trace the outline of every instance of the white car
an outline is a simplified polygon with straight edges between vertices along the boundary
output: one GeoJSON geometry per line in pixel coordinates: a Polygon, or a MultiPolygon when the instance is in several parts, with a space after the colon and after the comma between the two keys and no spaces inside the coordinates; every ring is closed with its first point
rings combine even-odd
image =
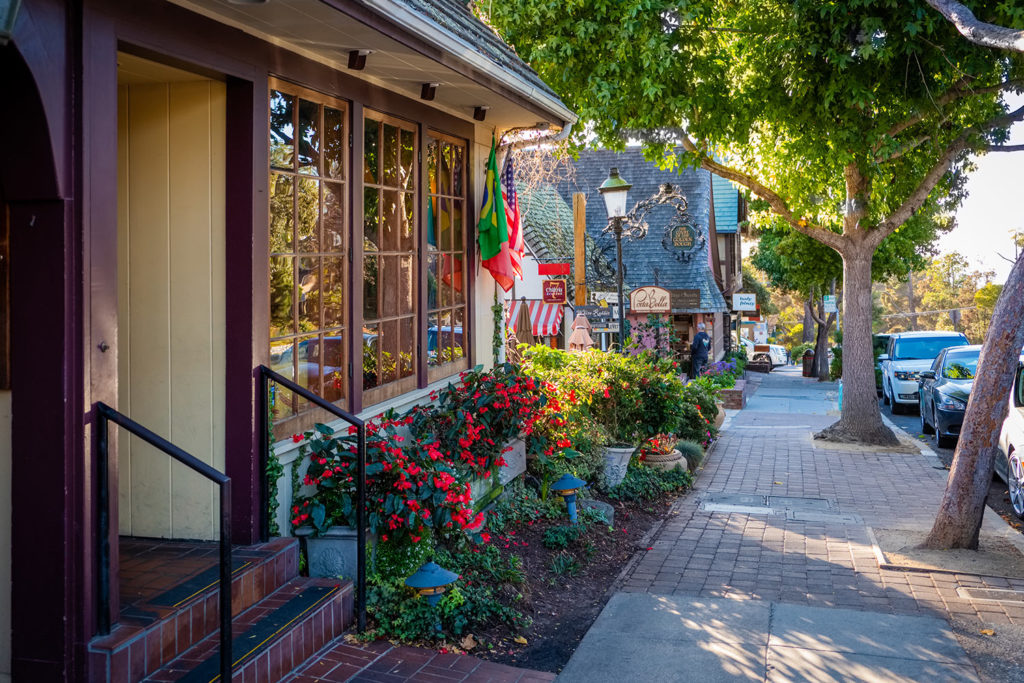
{"type": "Polygon", "coordinates": [[[1024,355],[1022,355],[1015,377],[1009,403],[1008,413],[1002,428],[999,441],[999,453],[996,458],[995,467],[996,473],[1007,483],[1010,501],[1014,511],[1018,517],[1024,519],[1024,445],[1024,355]]]}
{"type": "Polygon", "coordinates": [[[929,369],[940,352],[946,348],[956,346],[965,346],[969,343],[964,333],[945,331],[919,331],[893,334],[888,341],[887,352],[879,357],[883,373],[882,383],[883,401],[886,405],[890,405],[893,413],[901,413],[919,405],[919,393],[918,381],[920,372],[929,369]]]}
{"type": "Polygon", "coordinates": [[[787,349],[783,346],[771,344],[763,345],[757,345],[752,341],[746,338],[741,338],[740,341],[745,351],[748,360],[758,360],[766,358],[771,362],[773,368],[789,364],[789,354],[787,349]],[[755,346],[769,346],[769,352],[759,351],[755,351],[755,346]]]}

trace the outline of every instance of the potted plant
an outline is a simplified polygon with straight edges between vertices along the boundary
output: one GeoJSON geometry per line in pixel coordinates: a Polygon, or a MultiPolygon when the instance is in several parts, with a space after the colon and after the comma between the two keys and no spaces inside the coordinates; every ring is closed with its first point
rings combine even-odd
{"type": "MultiPolygon", "coordinates": [[[[420,543],[425,537],[479,531],[483,517],[472,510],[467,473],[434,441],[407,438],[401,434],[413,421],[413,416],[397,417],[390,412],[367,424],[366,458],[367,530],[375,543],[402,546],[420,543]]],[[[359,502],[356,496],[357,447],[354,427],[339,433],[319,423],[313,431],[306,433],[307,440],[303,447],[309,455],[309,464],[303,483],[307,494],[300,497],[292,508],[292,522],[296,535],[305,537],[308,565],[312,576],[352,576],[355,572],[356,509],[359,502]]]]}
{"type": "Polygon", "coordinates": [[[677,442],[677,436],[670,434],[661,434],[646,441],[638,450],[638,459],[652,468],[664,471],[669,471],[680,466],[684,469],[689,469],[688,463],[681,453],[675,446],[677,442]]]}

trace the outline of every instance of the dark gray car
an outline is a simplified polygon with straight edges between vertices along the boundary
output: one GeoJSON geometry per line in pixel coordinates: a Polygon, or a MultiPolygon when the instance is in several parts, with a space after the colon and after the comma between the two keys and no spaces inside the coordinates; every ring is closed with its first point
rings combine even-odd
{"type": "Polygon", "coordinates": [[[938,447],[952,447],[958,438],[962,427],[965,410],[976,372],[981,345],[952,347],[942,350],[936,358],[930,369],[919,372],[919,407],[922,433],[934,434],[938,447]]]}

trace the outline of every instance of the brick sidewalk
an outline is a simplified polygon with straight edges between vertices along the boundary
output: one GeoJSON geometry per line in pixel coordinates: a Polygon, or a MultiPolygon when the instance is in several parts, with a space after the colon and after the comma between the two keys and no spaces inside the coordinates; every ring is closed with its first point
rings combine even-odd
{"type": "Polygon", "coordinates": [[[433,650],[391,645],[385,640],[364,644],[338,644],[329,647],[313,659],[311,663],[297,670],[284,680],[288,683],[337,683],[346,682],[403,683],[407,681],[447,683],[457,682],[474,683],[544,683],[554,680],[555,674],[512,667],[482,660],[468,655],[443,654],[433,650]]]}
{"type": "MultiPolygon", "coordinates": [[[[835,421],[832,415],[760,412],[748,409],[735,414],[708,458],[693,495],[683,497],[625,580],[623,591],[705,597],[728,597],[916,615],[973,618],[987,624],[1024,624],[1024,602],[982,602],[961,598],[958,588],[1006,588],[1024,590],[1024,581],[949,574],[881,570],[874,554],[869,528],[929,529],[945,485],[946,471],[936,468],[937,460],[916,454],[819,450],[811,445],[811,432],[835,421]],[[701,502],[716,493],[825,499],[830,503],[827,514],[773,515],[701,510],[701,502]]],[[[827,402],[829,387],[795,377],[768,375],[758,389],[760,407],[770,404],[771,392],[798,384],[811,400],[827,402]]],[[[990,511],[986,511],[985,528],[998,529],[1006,524],[990,511]]]]}

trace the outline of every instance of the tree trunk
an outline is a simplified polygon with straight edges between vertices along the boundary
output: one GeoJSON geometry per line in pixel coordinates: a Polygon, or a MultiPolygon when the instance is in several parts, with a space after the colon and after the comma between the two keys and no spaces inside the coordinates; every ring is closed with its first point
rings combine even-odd
{"type": "Polygon", "coordinates": [[[804,304],[804,319],[802,337],[802,343],[810,343],[815,341],[814,327],[815,323],[812,309],[812,301],[809,297],[804,304]]]}
{"type": "Polygon", "coordinates": [[[907,285],[908,289],[908,309],[910,321],[910,329],[914,331],[918,330],[918,316],[916,312],[916,308],[914,298],[914,280],[913,273],[911,270],[908,275],[908,281],[907,285]]]}
{"type": "Polygon", "coordinates": [[[840,420],[817,434],[815,438],[833,441],[862,443],[886,446],[893,446],[899,443],[895,435],[882,421],[878,407],[875,383],[872,338],[872,318],[871,267],[873,251],[868,244],[852,242],[842,255],[844,264],[843,371],[844,396],[840,420]]]}
{"type": "Polygon", "coordinates": [[[825,322],[821,327],[821,333],[816,345],[815,356],[818,363],[817,372],[818,380],[823,382],[831,380],[828,356],[829,345],[828,338],[831,327],[835,320],[835,313],[830,313],[824,318],[825,322]]]}
{"type": "Polygon", "coordinates": [[[932,549],[977,548],[987,493],[992,478],[996,448],[1008,404],[1008,398],[1024,339],[1024,258],[1018,258],[999,297],[981,353],[976,378],[971,391],[964,422],[942,501],[933,526],[923,546],[932,549]]]}

